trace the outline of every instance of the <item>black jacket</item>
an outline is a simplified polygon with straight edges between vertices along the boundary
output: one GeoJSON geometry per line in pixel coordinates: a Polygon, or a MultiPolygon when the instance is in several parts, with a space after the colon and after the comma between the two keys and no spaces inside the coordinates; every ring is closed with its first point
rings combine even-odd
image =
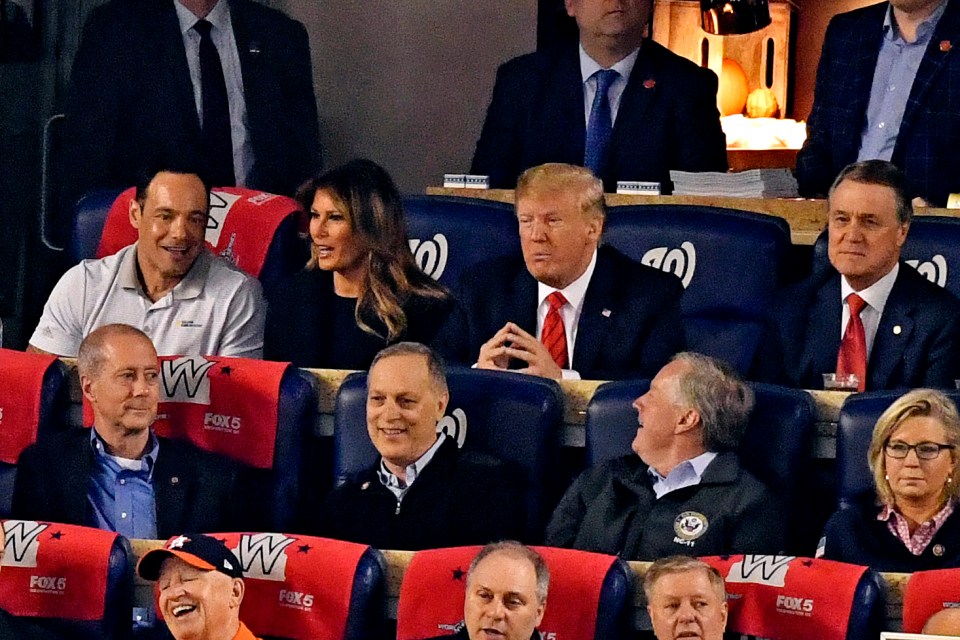
{"type": "MultiPolygon", "coordinates": [[[[600,172],[606,192],[615,192],[617,180],[659,181],[669,194],[669,171],[727,171],[726,144],[716,104],[718,82],[716,76],[649,39],[643,42],[621,99],[605,163],[600,172]]],[[[552,50],[527,54],[510,60],[498,69],[495,85],[472,163],[471,173],[490,176],[490,187],[514,189],[518,176],[527,168],[549,162],[584,164],[585,130],[583,83],[576,44],[552,50]]]]}
{"type": "MultiPolygon", "coordinates": [[[[152,481],[156,501],[158,538],[165,538],[185,532],[217,532],[234,530],[239,524],[236,514],[240,497],[236,495],[237,468],[226,459],[200,450],[186,442],[158,437],[159,449],[152,481]]],[[[87,495],[94,458],[89,429],[81,428],[58,434],[26,448],[19,458],[14,491],[12,510],[13,517],[19,519],[49,521],[86,526],[97,526],[87,495]]]]}
{"type": "Polygon", "coordinates": [[[523,539],[524,530],[525,483],[519,471],[506,463],[485,455],[458,450],[455,440],[447,439],[422,471],[399,504],[395,497],[379,480],[377,473],[380,462],[331,492],[318,511],[312,534],[365,544],[381,549],[414,550],[469,545],[480,545],[505,539],[523,539]]]}
{"type": "Polygon", "coordinates": [[[956,511],[951,514],[920,556],[914,556],[899,539],[890,532],[886,521],[876,520],[881,509],[871,500],[835,512],[826,524],[822,544],[825,558],[855,564],[868,566],[876,571],[909,573],[917,571],[960,567],[960,512],[956,511]]]}
{"type": "Polygon", "coordinates": [[[784,542],[783,517],[780,502],[768,488],[740,466],[736,453],[720,453],[705,470],[700,484],[671,492],[656,500],[647,466],[634,454],[603,463],[585,471],[570,488],[555,511],[547,528],[546,545],[621,555],[624,559],[649,561],[675,554],[702,556],[739,553],[772,554],[782,551],[784,542]]]}
{"type": "MultiPolygon", "coordinates": [[[[584,379],[610,380],[637,377],[652,378],[674,354],[684,349],[685,339],[680,313],[680,299],[684,290],[678,277],[638,263],[609,247],[600,247],[595,268],[586,291],[574,346],[572,367],[584,379]]],[[[521,258],[501,258],[479,264],[464,278],[459,293],[460,305],[440,333],[435,345],[449,362],[472,364],[476,362],[481,346],[510,320],[532,335],[536,334],[538,285],[521,258]]]]}

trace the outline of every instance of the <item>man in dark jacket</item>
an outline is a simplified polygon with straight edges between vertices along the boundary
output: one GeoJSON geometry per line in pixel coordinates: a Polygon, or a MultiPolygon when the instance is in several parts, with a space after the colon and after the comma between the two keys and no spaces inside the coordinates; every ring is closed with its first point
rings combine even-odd
{"type": "Polygon", "coordinates": [[[417,343],[399,343],[381,351],[372,362],[368,378],[367,405],[367,427],[370,439],[382,458],[376,464],[331,492],[318,512],[314,532],[319,535],[366,544],[379,548],[412,550],[476,544],[520,536],[524,530],[523,499],[524,482],[518,471],[499,460],[473,452],[459,451],[456,441],[437,432],[437,423],[443,418],[449,397],[442,363],[430,349],[417,343]]]}
{"type": "Polygon", "coordinates": [[[546,535],[546,544],[620,555],[628,560],[652,560],[675,554],[701,556],[734,553],[771,554],[781,550],[783,539],[779,502],[770,490],[741,466],[735,452],[753,404],[753,393],[726,364],[703,355],[687,352],[679,354],[655,376],[648,392],[635,401],[639,425],[632,447],[635,454],[616,459],[587,470],[573,484],[552,516],[546,535]]]}
{"type": "Polygon", "coordinates": [[[71,430],[26,448],[19,459],[12,508],[14,518],[51,521],[95,527],[117,532],[129,538],[153,539],[167,537],[185,530],[209,532],[235,528],[234,495],[237,471],[234,465],[221,457],[198,450],[188,443],[157,437],[150,428],[157,414],[160,388],[159,362],[152,342],[142,331],[128,325],[110,324],[91,332],[79,347],[78,366],[81,390],[94,411],[93,428],[71,430]]]}

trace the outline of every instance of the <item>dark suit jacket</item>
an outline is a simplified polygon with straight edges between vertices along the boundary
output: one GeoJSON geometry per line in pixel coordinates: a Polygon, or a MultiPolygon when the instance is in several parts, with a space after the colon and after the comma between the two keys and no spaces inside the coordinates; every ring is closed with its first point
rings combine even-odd
{"type": "MultiPolygon", "coordinates": [[[[673,53],[652,40],[644,41],[624,92],[614,126],[606,165],[601,174],[607,192],[615,191],[617,180],[657,181],[667,193],[670,170],[701,171],[726,171],[726,139],[721,129],[716,104],[718,82],[716,75],[673,53]]],[[[584,162],[585,130],[583,86],[577,45],[561,49],[529,54],[512,59],[499,68],[492,97],[470,172],[490,176],[491,188],[514,188],[519,175],[527,168],[552,161],[580,165],[584,162]]]]}
{"type": "MultiPolygon", "coordinates": [[[[184,47],[173,0],[114,0],[90,12],[73,68],[68,113],[67,146],[68,176],[75,195],[94,187],[126,187],[132,185],[139,170],[154,159],[175,160],[199,158],[200,126],[184,47]]],[[[231,19],[238,48],[254,163],[248,186],[287,195],[319,167],[319,135],[308,39],[304,26],[280,13],[249,0],[230,0],[231,19]]]]}
{"type": "MultiPolygon", "coordinates": [[[[160,446],[153,474],[153,486],[156,500],[158,537],[165,538],[185,532],[213,532],[234,530],[238,524],[234,515],[237,511],[236,479],[237,471],[233,464],[220,457],[199,450],[189,443],[158,437],[160,446]]],[[[88,428],[69,430],[28,447],[19,457],[12,506],[13,517],[20,519],[50,521],[86,526],[96,526],[87,493],[94,457],[88,428]]]]}
{"type": "MultiPolygon", "coordinates": [[[[814,104],[808,122],[808,138],[797,158],[797,175],[801,194],[810,197],[824,195],[840,170],[857,159],[866,118],[874,72],[882,41],[882,27],[888,2],[878,4],[835,16],[828,26],[817,73],[814,104]]],[[[914,80],[891,160],[905,172],[911,196],[922,196],[936,206],[944,206],[949,192],[960,192],[960,103],[960,3],[953,1],[948,4],[935,30],[914,80]]]]}
{"type": "Polygon", "coordinates": [[[526,539],[524,510],[526,482],[521,471],[513,465],[479,453],[459,450],[455,440],[448,438],[440,447],[400,502],[378,479],[379,462],[332,491],[317,510],[311,534],[370,545],[382,549],[416,550],[467,545],[478,545],[506,539],[526,539]]]}
{"type": "MultiPolygon", "coordinates": [[[[930,282],[909,265],[901,263],[899,273],[882,314],[868,363],[866,390],[878,390],[921,387],[952,388],[960,375],[960,301],[952,294],[930,282]]],[[[835,372],[841,334],[840,274],[829,268],[784,293],[778,304],[765,340],[761,345],[752,378],[807,389],[823,389],[822,373],[835,372]]]]}
{"type": "MultiPolygon", "coordinates": [[[[672,355],[684,349],[685,339],[680,313],[681,281],[674,276],[635,262],[610,247],[600,247],[596,266],[586,292],[574,346],[572,367],[585,379],[619,379],[635,377],[653,377],[672,355]]],[[[538,286],[521,258],[502,258],[479,265],[468,274],[461,286],[460,307],[443,329],[435,346],[452,362],[471,364],[476,362],[481,346],[508,322],[512,321],[531,334],[536,335],[538,286]]]]}

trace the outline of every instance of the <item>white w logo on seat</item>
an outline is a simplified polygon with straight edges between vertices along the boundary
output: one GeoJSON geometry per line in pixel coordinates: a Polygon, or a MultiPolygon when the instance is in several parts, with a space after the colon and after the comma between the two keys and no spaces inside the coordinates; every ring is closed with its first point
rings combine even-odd
{"type": "Polygon", "coordinates": [[[38,537],[49,525],[31,521],[8,520],[3,523],[5,534],[4,554],[0,565],[33,568],[37,566],[37,554],[39,546],[38,537]]]}
{"type": "Polygon", "coordinates": [[[790,563],[794,560],[796,556],[752,555],[745,555],[741,561],[732,565],[728,574],[725,579],[729,582],[736,583],[752,583],[780,587],[784,586],[790,563]]]}
{"type": "Polygon", "coordinates": [[[917,259],[907,260],[906,263],[914,268],[931,282],[942,287],[946,286],[948,275],[948,268],[947,263],[943,255],[937,254],[932,257],[930,261],[921,262],[917,259]]]}
{"type": "Polygon", "coordinates": [[[445,269],[449,252],[448,242],[444,234],[436,233],[432,239],[423,240],[417,239],[409,239],[408,241],[417,263],[424,272],[435,280],[439,280],[445,269]]]}
{"type": "Polygon", "coordinates": [[[186,356],[172,360],[166,360],[161,363],[161,373],[164,396],[161,401],[179,402],[210,405],[210,382],[207,373],[217,363],[205,359],[201,356],[186,356]]]}
{"type": "Polygon", "coordinates": [[[280,534],[270,533],[245,534],[240,537],[237,548],[232,550],[236,555],[241,565],[245,577],[276,581],[284,581],[287,561],[287,557],[283,550],[297,540],[280,534]]]}

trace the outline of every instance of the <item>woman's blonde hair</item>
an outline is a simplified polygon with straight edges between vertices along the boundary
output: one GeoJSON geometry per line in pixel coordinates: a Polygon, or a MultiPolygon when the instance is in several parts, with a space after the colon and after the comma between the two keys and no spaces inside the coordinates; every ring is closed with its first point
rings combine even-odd
{"type": "MultiPolygon", "coordinates": [[[[929,389],[918,389],[907,393],[896,400],[880,417],[875,425],[868,453],[868,462],[873,475],[877,493],[882,503],[891,506],[895,505],[895,496],[887,479],[884,451],[886,445],[893,434],[907,419],[915,417],[928,417],[936,420],[944,427],[947,443],[960,448],[960,416],[953,401],[942,392],[929,389]]],[[[943,499],[960,496],[958,485],[958,458],[957,449],[949,450],[953,465],[950,480],[943,489],[943,499]]]]}
{"type": "MultiPolygon", "coordinates": [[[[366,273],[356,305],[355,317],[358,327],[369,333],[393,342],[407,328],[407,318],[402,306],[410,297],[448,298],[449,292],[419,268],[409,247],[401,195],[388,173],[376,163],[365,159],[356,159],[309,180],[298,190],[297,199],[305,211],[309,211],[318,192],[322,191],[331,197],[337,207],[346,217],[357,240],[365,254],[366,273]],[[383,336],[368,323],[371,318],[378,318],[388,332],[383,336]]],[[[318,259],[315,246],[311,246],[311,256],[307,269],[317,269],[318,259]]]]}

